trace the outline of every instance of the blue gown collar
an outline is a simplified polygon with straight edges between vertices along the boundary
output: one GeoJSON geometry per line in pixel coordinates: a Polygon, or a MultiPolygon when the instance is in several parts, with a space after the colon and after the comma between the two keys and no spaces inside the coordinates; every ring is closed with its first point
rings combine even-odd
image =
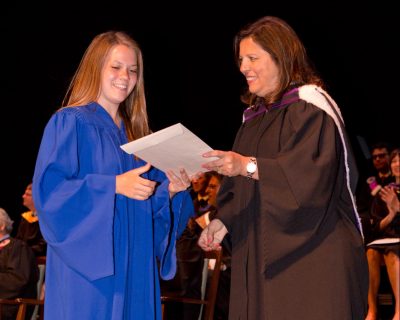
{"type": "Polygon", "coordinates": [[[118,127],[115,123],[110,115],[103,106],[96,102],[92,102],[87,105],[89,109],[91,109],[96,112],[98,112],[98,114],[102,116],[102,118],[106,121],[108,126],[118,129],[119,131],[125,129],[123,120],[121,118],[120,122],[120,126],[118,127]]]}

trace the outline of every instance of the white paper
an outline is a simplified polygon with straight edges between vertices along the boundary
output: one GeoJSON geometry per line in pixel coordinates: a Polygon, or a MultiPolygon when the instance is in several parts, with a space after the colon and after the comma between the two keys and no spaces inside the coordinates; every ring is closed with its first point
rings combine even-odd
{"type": "Polygon", "coordinates": [[[209,161],[216,159],[216,157],[208,158],[202,157],[202,154],[213,149],[180,123],[176,124],[121,146],[122,149],[129,154],[133,154],[147,162],[151,163],[153,166],[163,171],[172,170],[179,176],[179,168],[184,168],[190,177],[196,173],[208,171],[200,166],[209,161]]]}
{"type": "Polygon", "coordinates": [[[376,244],[391,244],[400,243],[400,238],[382,238],[384,239],[379,239],[371,242],[366,245],[368,246],[376,244]]]}

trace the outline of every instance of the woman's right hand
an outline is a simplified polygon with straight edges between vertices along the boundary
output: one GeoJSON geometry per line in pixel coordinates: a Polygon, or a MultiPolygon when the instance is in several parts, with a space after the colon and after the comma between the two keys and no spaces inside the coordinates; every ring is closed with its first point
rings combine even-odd
{"type": "Polygon", "coordinates": [[[213,219],[208,225],[202,232],[198,241],[198,245],[205,251],[217,250],[221,250],[221,243],[224,237],[228,233],[227,229],[220,219],[213,219]]]}
{"type": "Polygon", "coordinates": [[[140,200],[145,200],[149,198],[153,193],[155,188],[156,182],[141,177],[140,175],[148,171],[152,166],[148,163],[145,165],[116,176],[116,193],[120,194],[133,199],[140,200]]]}

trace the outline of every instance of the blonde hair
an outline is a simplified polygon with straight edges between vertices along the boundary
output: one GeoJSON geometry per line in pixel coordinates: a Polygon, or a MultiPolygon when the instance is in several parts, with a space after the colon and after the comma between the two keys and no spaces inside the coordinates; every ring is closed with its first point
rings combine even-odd
{"type": "Polygon", "coordinates": [[[75,107],[85,105],[97,100],[100,93],[101,85],[101,73],[107,57],[111,49],[117,45],[124,45],[134,50],[137,57],[137,82],[134,88],[128,97],[120,104],[118,112],[125,125],[129,142],[140,138],[150,133],[148,121],[144,87],[143,68],[143,60],[141,50],[138,44],[129,35],[124,32],[118,31],[109,31],[98,35],[94,38],[86,50],[68,88],[62,104],[63,107],[75,107]]]}

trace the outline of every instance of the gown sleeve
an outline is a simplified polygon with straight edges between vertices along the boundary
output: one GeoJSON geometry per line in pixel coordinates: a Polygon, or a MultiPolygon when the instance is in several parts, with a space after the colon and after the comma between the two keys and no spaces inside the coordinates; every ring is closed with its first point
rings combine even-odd
{"type": "Polygon", "coordinates": [[[83,147],[90,148],[89,144],[82,146],[79,142],[79,133],[82,129],[77,120],[77,116],[72,112],[57,112],[50,120],[45,129],[38,155],[33,180],[33,195],[39,218],[40,226],[44,237],[48,244],[65,264],[90,280],[94,280],[111,275],[114,271],[113,248],[113,225],[115,194],[115,176],[91,173],[81,167],[78,150],[83,147]]]}
{"type": "Polygon", "coordinates": [[[157,189],[157,191],[154,197],[152,197],[152,205],[155,212],[154,217],[154,227],[155,249],[156,258],[160,261],[160,275],[163,279],[168,280],[173,278],[176,272],[176,241],[182,233],[186,226],[190,217],[194,215],[193,203],[188,191],[183,191],[176,194],[170,201],[168,189],[169,182],[166,178],[157,189]]]}

